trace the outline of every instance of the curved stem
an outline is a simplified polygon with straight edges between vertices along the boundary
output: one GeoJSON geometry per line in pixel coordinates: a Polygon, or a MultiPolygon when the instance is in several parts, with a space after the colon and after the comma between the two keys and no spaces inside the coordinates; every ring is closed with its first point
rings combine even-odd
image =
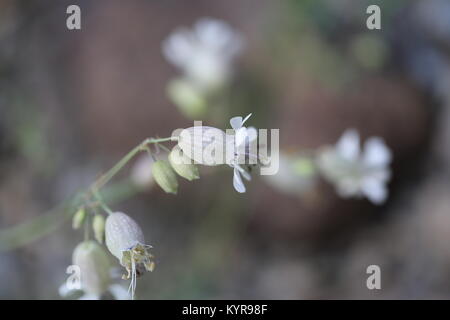
{"type": "Polygon", "coordinates": [[[98,191],[100,189],[106,184],[126,165],[135,155],[141,151],[146,150],[147,144],[151,144],[169,141],[173,141],[175,138],[170,137],[166,138],[160,138],[156,139],[150,138],[145,139],[144,141],[134,148],[127,154],[113,167],[94,182],[90,188],[92,192],[98,191]]]}
{"type": "Polygon", "coordinates": [[[109,214],[109,215],[113,213],[113,212],[106,204],[103,200],[100,194],[97,190],[94,190],[93,193],[100,206],[105,212],[109,214]]]}
{"type": "MultiPolygon", "coordinates": [[[[147,138],[123,157],[118,163],[104,174],[91,185],[87,191],[78,193],[69,200],[60,205],[46,214],[37,217],[25,222],[12,227],[0,230],[0,252],[10,250],[25,245],[42,237],[53,231],[74,214],[73,210],[89,200],[93,196],[113,178],[137,153],[146,149],[149,144],[153,144],[178,140],[174,137],[168,137],[166,138],[147,138]]],[[[127,198],[138,190],[134,188],[129,188],[132,186],[128,184],[123,188],[110,188],[113,189],[120,189],[113,192],[108,192],[108,194],[116,194],[109,197],[111,201],[116,201],[121,198],[127,198]]],[[[102,207],[108,213],[112,212],[105,204],[105,202],[99,201],[102,207]]]]}

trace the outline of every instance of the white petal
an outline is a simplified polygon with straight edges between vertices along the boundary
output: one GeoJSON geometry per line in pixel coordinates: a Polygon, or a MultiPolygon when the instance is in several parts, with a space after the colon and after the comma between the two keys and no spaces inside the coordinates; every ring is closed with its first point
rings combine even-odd
{"type": "MultiPolygon", "coordinates": [[[[237,130],[236,129],[235,138],[236,147],[243,146],[245,142],[247,135],[247,128],[243,127],[242,127],[237,130]]],[[[238,152],[239,152],[239,150],[235,150],[238,152]]]]}
{"type": "Polygon", "coordinates": [[[240,173],[247,181],[251,181],[251,175],[244,169],[239,165],[236,164],[235,167],[240,173]]]}
{"type": "Polygon", "coordinates": [[[245,193],[246,190],[245,185],[244,185],[240,176],[239,170],[236,168],[234,169],[233,180],[233,185],[236,191],[240,193],[245,193]]]}
{"type": "Polygon", "coordinates": [[[172,33],[163,43],[163,48],[162,48],[164,56],[173,64],[182,68],[186,66],[195,54],[196,49],[193,43],[192,34],[188,29],[184,28],[180,28],[172,33]]]}
{"type": "Polygon", "coordinates": [[[208,18],[201,18],[195,25],[195,31],[199,41],[200,41],[205,48],[215,50],[219,52],[228,48],[226,47],[231,44],[234,35],[232,30],[230,26],[222,21],[214,19],[208,18]]]}
{"type": "Polygon", "coordinates": [[[378,179],[374,178],[365,178],[362,182],[361,189],[364,194],[372,203],[377,204],[382,204],[386,201],[388,194],[387,189],[385,183],[384,183],[378,179]]]}
{"type": "Polygon", "coordinates": [[[109,290],[112,295],[113,295],[116,300],[130,300],[131,298],[130,294],[129,294],[127,289],[122,286],[117,284],[114,284],[109,287],[109,290]]]}
{"type": "Polygon", "coordinates": [[[359,136],[358,132],[354,129],[347,129],[344,133],[339,140],[336,145],[336,149],[339,156],[349,161],[356,161],[360,153],[360,143],[359,136]]]}
{"type": "Polygon", "coordinates": [[[391,152],[382,139],[377,137],[371,137],[365,142],[363,154],[363,160],[365,165],[369,167],[378,166],[384,166],[388,165],[391,161],[392,156],[391,152]]]}
{"type": "Polygon", "coordinates": [[[242,120],[243,118],[239,116],[238,116],[230,119],[230,123],[231,127],[235,130],[237,130],[242,127],[243,122],[242,120]]]}

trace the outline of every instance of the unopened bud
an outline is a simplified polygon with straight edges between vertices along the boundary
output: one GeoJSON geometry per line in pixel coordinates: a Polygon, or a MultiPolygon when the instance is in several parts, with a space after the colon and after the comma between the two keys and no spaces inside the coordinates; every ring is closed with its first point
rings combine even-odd
{"type": "Polygon", "coordinates": [[[129,216],[121,212],[116,212],[107,216],[105,227],[105,233],[106,245],[111,253],[115,256],[122,262],[122,257],[124,252],[138,243],[145,243],[143,232],[137,223],[129,216]]]}
{"type": "Polygon", "coordinates": [[[72,219],[72,225],[73,229],[79,229],[85,220],[86,216],[86,212],[84,208],[84,207],[80,208],[79,208],[77,212],[74,215],[72,219]]]}
{"type": "Polygon", "coordinates": [[[177,174],[186,179],[190,181],[200,178],[199,171],[196,165],[193,164],[191,159],[185,155],[179,146],[175,146],[170,153],[168,157],[170,163],[177,174]]]}
{"type": "Polygon", "coordinates": [[[136,285],[136,280],[137,276],[141,275],[145,270],[149,271],[153,271],[154,267],[153,256],[147,251],[151,248],[150,244],[146,246],[143,233],[139,226],[132,218],[125,214],[120,212],[116,212],[109,215],[106,220],[105,233],[105,240],[107,247],[112,254],[119,259],[120,263],[127,271],[127,275],[123,278],[132,278],[130,287],[132,292],[132,298],[133,298],[136,285]]]}
{"type": "Polygon", "coordinates": [[[95,238],[99,243],[103,243],[105,230],[105,220],[104,216],[100,214],[96,214],[93,219],[92,226],[94,233],[95,238]]]}
{"type": "Polygon", "coordinates": [[[159,160],[153,163],[152,169],[152,173],[155,180],[158,184],[165,192],[170,193],[176,194],[178,187],[178,182],[175,174],[173,170],[168,161],[163,160],[159,160]]]}

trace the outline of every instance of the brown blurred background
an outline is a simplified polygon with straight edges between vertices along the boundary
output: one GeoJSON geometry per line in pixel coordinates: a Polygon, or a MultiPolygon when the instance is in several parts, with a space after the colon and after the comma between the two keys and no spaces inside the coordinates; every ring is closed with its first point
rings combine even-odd
{"type": "MultiPolygon", "coordinates": [[[[112,166],[120,157],[146,137],[171,135],[172,129],[191,126],[192,122],[181,115],[165,94],[168,81],[179,73],[163,57],[160,44],[177,26],[190,26],[201,17],[221,18],[243,34],[246,45],[236,64],[230,104],[223,119],[214,119],[211,125],[226,126],[228,117],[253,112],[252,125],[263,128],[280,128],[280,145],[284,151],[314,148],[335,142],[346,128],[356,127],[364,137],[381,135],[394,153],[393,175],[388,203],[377,208],[365,200],[344,200],[337,197],[332,187],[323,182],[301,197],[282,194],[256,176],[243,196],[232,190],[230,170],[210,171],[197,181],[181,183],[178,196],[166,195],[157,188],[129,197],[112,206],[131,215],[141,224],[157,258],[157,269],[137,282],[140,299],[219,298],[253,299],[370,298],[450,298],[450,173],[450,2],[443,0],[403,1],[317,0],[146,1],[142,0],[52,1],[20,1],[4,0],[0,2],[0,228],[5,229],[42,214],[94,180],[99,173],[112,166]],[[82,9],[82,31],[69,31],[66,27],[66,7],[77,3],[82,9]],[[371,31],[366,28],[366,7],[377,3],[382,9],[382,29],[371,31]],[[366,268],[373,263],[382,269],[382,290],[366,289],[366,268]]],[[[0,299],[58,299],[58,287],[66,278],[65,269],[71,262],[71,252],[83,236],[67,223],[53,233],[27,245],[0,254],[0,299]]]]}

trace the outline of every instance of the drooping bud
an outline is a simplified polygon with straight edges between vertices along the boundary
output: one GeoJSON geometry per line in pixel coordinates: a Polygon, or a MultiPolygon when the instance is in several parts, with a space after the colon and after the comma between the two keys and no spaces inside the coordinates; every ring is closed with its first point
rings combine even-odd
{"type": "Polygon", "coordinates": [[[197,88],[191,83],[185,80],[181,79],[172,80],[167,87],[167,91],[169,96],[173,102],[183,114],[189,118],[193,119],[197,119],[203,116],[207,110],[207,104],[204,96],[201,91],[197,88]]]}
{"type": "Polygon", "coordinates": [[[105,230],[105,220],[104,216],[100,214],[96,214],[93,219],[92,226],[94,233],[95,238],[99,243],[103,243],[105,230]]]}
{"type": "Polygon", "coordinates": [[[228,155],[226,153],[227,137],[224,131],[217,128],[205,126],[195,126],[182,130],[178,137],[178,145],[186,156],[199,164],[211,166],[225,164],[228,155]]]}
{"type": "Polygon", "coordinates": [[[190,181],[200,178],[199,171],[196,165],[192,163],[194,161],[185,155],[179,146],[175,146],[170,153],[168,157],[170,163],[177,174],[186,179],[190,181]]]}
{"type": "Polygon", "coordinates": [[[72,228],[75,229],[79,229],[84,222],[86,217],[86,212],[84,207],[82,207],[78,209],[78,210],[74,215],[72,219],[72,228]]]}
{"type": "Polygon", "coordinates": [[[175,174],[171,166],[168,161],[163,160],[159,160],[154,162],[152,168],[152,173],[155,180],[158,184],[165,192],[175,194],[177,193],[178,186],[178,182],[175,174]]]}
{"type": "Polygon", "coordinates": [[[133,297],[136,286],[136,278],[142,274],[145,270],[149,271],[153,271],[155,265],[153,261],[152,262],[153,256],[147,251],[151,248],[150,244],[146,246],[143,233],[139,226],[132,218],[125,214],[120,212],[111,213],[106,220],[105,237],[107,247],[112,254],[117,258],[127,271],[127,275],[123,277],[127,279],[131,277],[130,289],[133,297]]]}
{"type": "Polygon", "coordinates": [[[108,255],[101,245],[94,241],[91,240],[80,243],[74,250],[72,258],[73,264],[80,268],[81,289],[86,293],[99,297],[106,291],[111,283],[110,269],[111,267],[110,261],[108,255]]]}

